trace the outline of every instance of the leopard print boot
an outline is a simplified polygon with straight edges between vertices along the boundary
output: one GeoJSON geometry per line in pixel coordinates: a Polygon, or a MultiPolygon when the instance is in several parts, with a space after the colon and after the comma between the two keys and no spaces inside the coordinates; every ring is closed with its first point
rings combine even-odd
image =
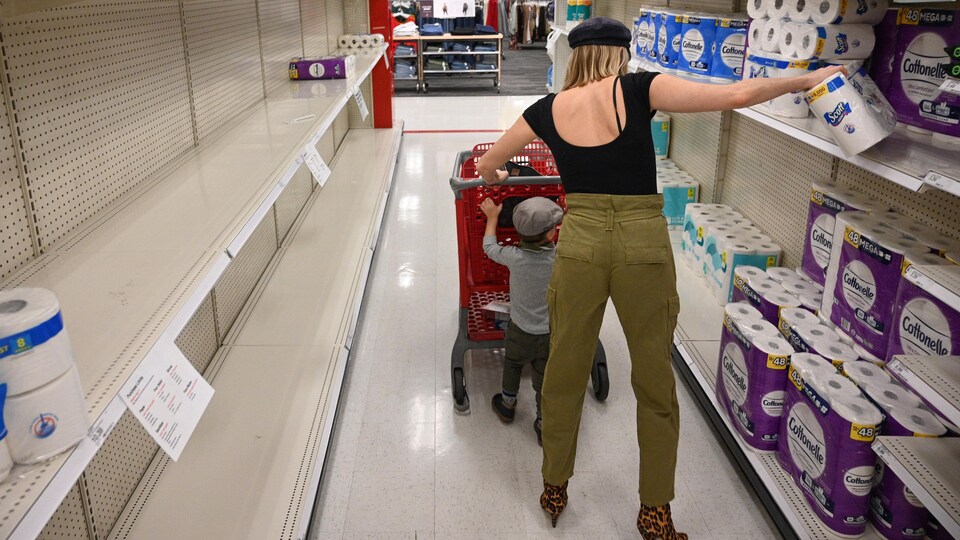
{"type": "Polygon", "coordinates": [[[558,518],[565,508],[568,500],[568,496],[567,492],[568,482],[564,482],[561,486],[555,486],[543,481],[544,491],[540,498],[541,507],[550,515],[553,527],[555,528],[558,518]]]}
{"type": "Polygon", "coordinates": [[[675,529],[673,522],[669,504],[653,507],[642,505],[638,517],[637,526],[644,540],[688,540],[688,535],[684,533],[678,533],[675,529]]]}

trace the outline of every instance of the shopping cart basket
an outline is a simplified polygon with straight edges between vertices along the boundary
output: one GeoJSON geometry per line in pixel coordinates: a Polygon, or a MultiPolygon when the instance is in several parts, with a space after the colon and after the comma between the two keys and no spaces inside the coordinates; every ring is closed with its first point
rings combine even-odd
{"type": "MultiPolygon", "coordinates": [[[[459,327],[451,358],[451,375],[455,410],[460,413],[469,413],[470,405],[464,373],[464,358],[467,350],[504,348],[505,344],[503,331],[498,328],[495,321],[484,316],[481,309],[491,301],[509,301],[509,272],[506,267],[494,262],[485,255],[482,245],[487,217],[479,210],[480,202],[489,197],[499,204],[510,199],[523,199],[536,196],[551,198],[565,208],[564,193],[551,151],[542,142],[533,142],[511,161],[518,165],[531,167],[542,175],[512,177],[495,187],[488,187],[478,176],[475,161],[493,146],[489,143],[478,145],[471,151],[459,152],[450,182],[455,198],[459,260],[459,327]]],[[[598,340],[591,377],[595,397],[602,402],[609,394],[609,379],[604,349],[598,340]]],[[[519,243],[518,233],[511,227],[497,227],[498,242],[504,245],[515,245],[519,243]]]]}

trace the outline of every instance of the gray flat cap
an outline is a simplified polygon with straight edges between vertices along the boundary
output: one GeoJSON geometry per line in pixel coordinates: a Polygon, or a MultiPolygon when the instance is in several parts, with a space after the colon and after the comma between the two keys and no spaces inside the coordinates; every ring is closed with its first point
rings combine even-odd
{"type": "Polygon", "coordinates": [[[536,236],[545,232],[559,224],[563,217],[563,211],[559,205],[544,197],[532,197],[517,205],[513,214],[513,223],[519,234],[526,236],[536,236]]]}

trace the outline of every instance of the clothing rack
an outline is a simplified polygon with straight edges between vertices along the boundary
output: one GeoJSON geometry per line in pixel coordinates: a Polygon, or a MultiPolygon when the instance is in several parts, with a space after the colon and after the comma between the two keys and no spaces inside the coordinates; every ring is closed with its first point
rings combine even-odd
{"type": "Polygon", "coordinates": [[[408,61],[412,58],[410,54],[394,58],[395,81],[416,81],[417,91],[427,93],[429,85],[427,78],[452,77],[491,78],[498,94],[501,84],[502,34],[459,35],[445,34],[438,36],[422,36],[395,38],[395,42],[414,45],[416,49],[416,78],[411,78],[409,68],[404,68],[402,75],[397,67],[398,60],[408,61]]]}

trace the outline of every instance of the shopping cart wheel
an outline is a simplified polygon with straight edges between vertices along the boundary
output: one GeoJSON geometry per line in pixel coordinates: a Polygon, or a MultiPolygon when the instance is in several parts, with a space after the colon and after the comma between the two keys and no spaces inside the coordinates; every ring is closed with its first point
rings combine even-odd
{"type": "Polygon", "coordinates": [[[594,394],[596,399],[602,402],[606,400],[609,394],[609,377],[605,354],[602,344],[598,341],[597,349],[595,354],[594,363],[591,373],[591,377],[594,394]]]}
{"type": "Polygon", "coordinates": [[[456,413],[461,414],[466,414],[470,412],[470,402],[466,391],[466,387],[463,370],[457,367],[453,372],[453,386],[454,408],[456,413]]]}

